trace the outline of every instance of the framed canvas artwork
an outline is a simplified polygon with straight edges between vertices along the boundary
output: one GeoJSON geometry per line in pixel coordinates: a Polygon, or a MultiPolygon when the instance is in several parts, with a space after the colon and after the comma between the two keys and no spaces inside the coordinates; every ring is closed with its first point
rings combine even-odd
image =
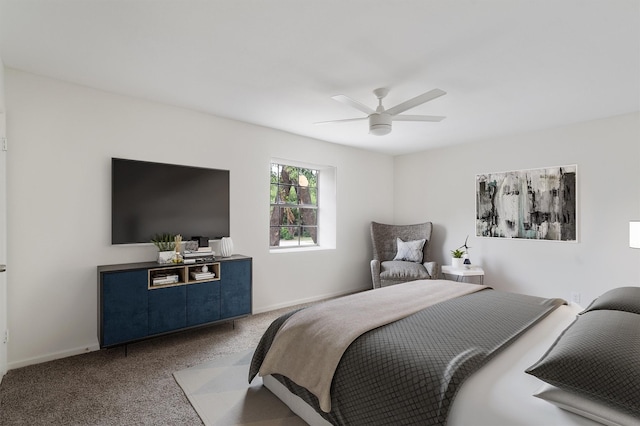
{"type": "Polygon", "coordinates": [[[480,174],[476,175],[476,236],[504,238],[514,238],[534,240],[577,241],[577,165],[563,166],[480,174]]]}

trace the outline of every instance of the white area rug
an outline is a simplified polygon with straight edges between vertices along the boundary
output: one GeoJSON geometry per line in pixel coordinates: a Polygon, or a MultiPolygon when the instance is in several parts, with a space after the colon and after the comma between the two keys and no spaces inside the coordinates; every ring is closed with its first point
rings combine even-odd
{"type": "Polygon", "coordinates": [[[206,426],[233,425],[246,425],[267,426],[276,425],[297,426],[306,424],[264,386],[260,377],[256,377],[251,384],[247,383],[249,367],[253,351],[230,355],[174,373],[175,379],[206,426]]]}

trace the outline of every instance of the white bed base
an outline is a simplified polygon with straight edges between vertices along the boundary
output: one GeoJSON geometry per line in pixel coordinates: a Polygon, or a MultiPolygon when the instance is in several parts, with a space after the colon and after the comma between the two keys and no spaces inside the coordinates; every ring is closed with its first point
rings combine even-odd
{"type": "MultiPolygon", "coordinates": [[[[583,308],[575,304],[559,307],[466,380],[455,399],[447,422],[447,426],[599,426],[596,422],[561,409],[533,395],[544,383],[523,371],[539,360],[560,334],[583,308]]],[[[325,426],[330,424],[310,406],[271,376],[264,376],[263,381],[264,385],[307,423],[313,426],[325,426]]]]}
{"type": "Polygon", "coordinates": [[[312,426],[332,426],[329,422],[318,414],[314,409],[298,396],[289,391],[284,385],[270,375],[267,375],[262,378],[264,386],[268,389],[286,405],[297,415],[301,418],[308,424],[312,426]]]}

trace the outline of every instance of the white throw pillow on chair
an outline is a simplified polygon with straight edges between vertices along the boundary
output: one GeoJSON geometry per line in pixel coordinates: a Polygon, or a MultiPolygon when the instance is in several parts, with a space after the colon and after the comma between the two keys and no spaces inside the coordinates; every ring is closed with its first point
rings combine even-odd
{"type": "Polygon", "coordinates": [[[397,251],[396,255],[393,260],[396,261],[407,261],[412,262],[421,263],[423,258],[423,249],[426,239],[416,240],[404,242],[401,238],[397,238],[397,251]]]}

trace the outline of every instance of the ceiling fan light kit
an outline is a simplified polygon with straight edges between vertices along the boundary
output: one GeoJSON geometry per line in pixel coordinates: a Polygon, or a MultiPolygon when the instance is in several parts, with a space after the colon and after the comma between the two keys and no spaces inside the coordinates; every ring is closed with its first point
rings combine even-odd
{"type": "Polygon", "coordinates": [[[373,135],[382,136],[390,133],[392,129],[392,118],[389,114],[383,113],[376,113],[369,116],[369,133],[373,135]]]}
{"type": "Polygon", "coordinates": [[[375,111],[367,106],[344,95],[336,95],[331,98],[337,101],[346,104],[367,114],[367,117],[328,121],[316,123],[320,124],[355,121],[369,119],[369,133],[373,135],[382,136],[390,133],[392,129],[392,121],[419,121],[438,122],[446,118],[441,116],[405,115],[398,115],[398,114],[446,94],[447,93],[439,89],[434,89],[406,101],[386,110],[382,104],[382,99],[388,94],[389,90],[385,88],[379,88],[372,91],[378,100],[378,105],[375,111]]]}

